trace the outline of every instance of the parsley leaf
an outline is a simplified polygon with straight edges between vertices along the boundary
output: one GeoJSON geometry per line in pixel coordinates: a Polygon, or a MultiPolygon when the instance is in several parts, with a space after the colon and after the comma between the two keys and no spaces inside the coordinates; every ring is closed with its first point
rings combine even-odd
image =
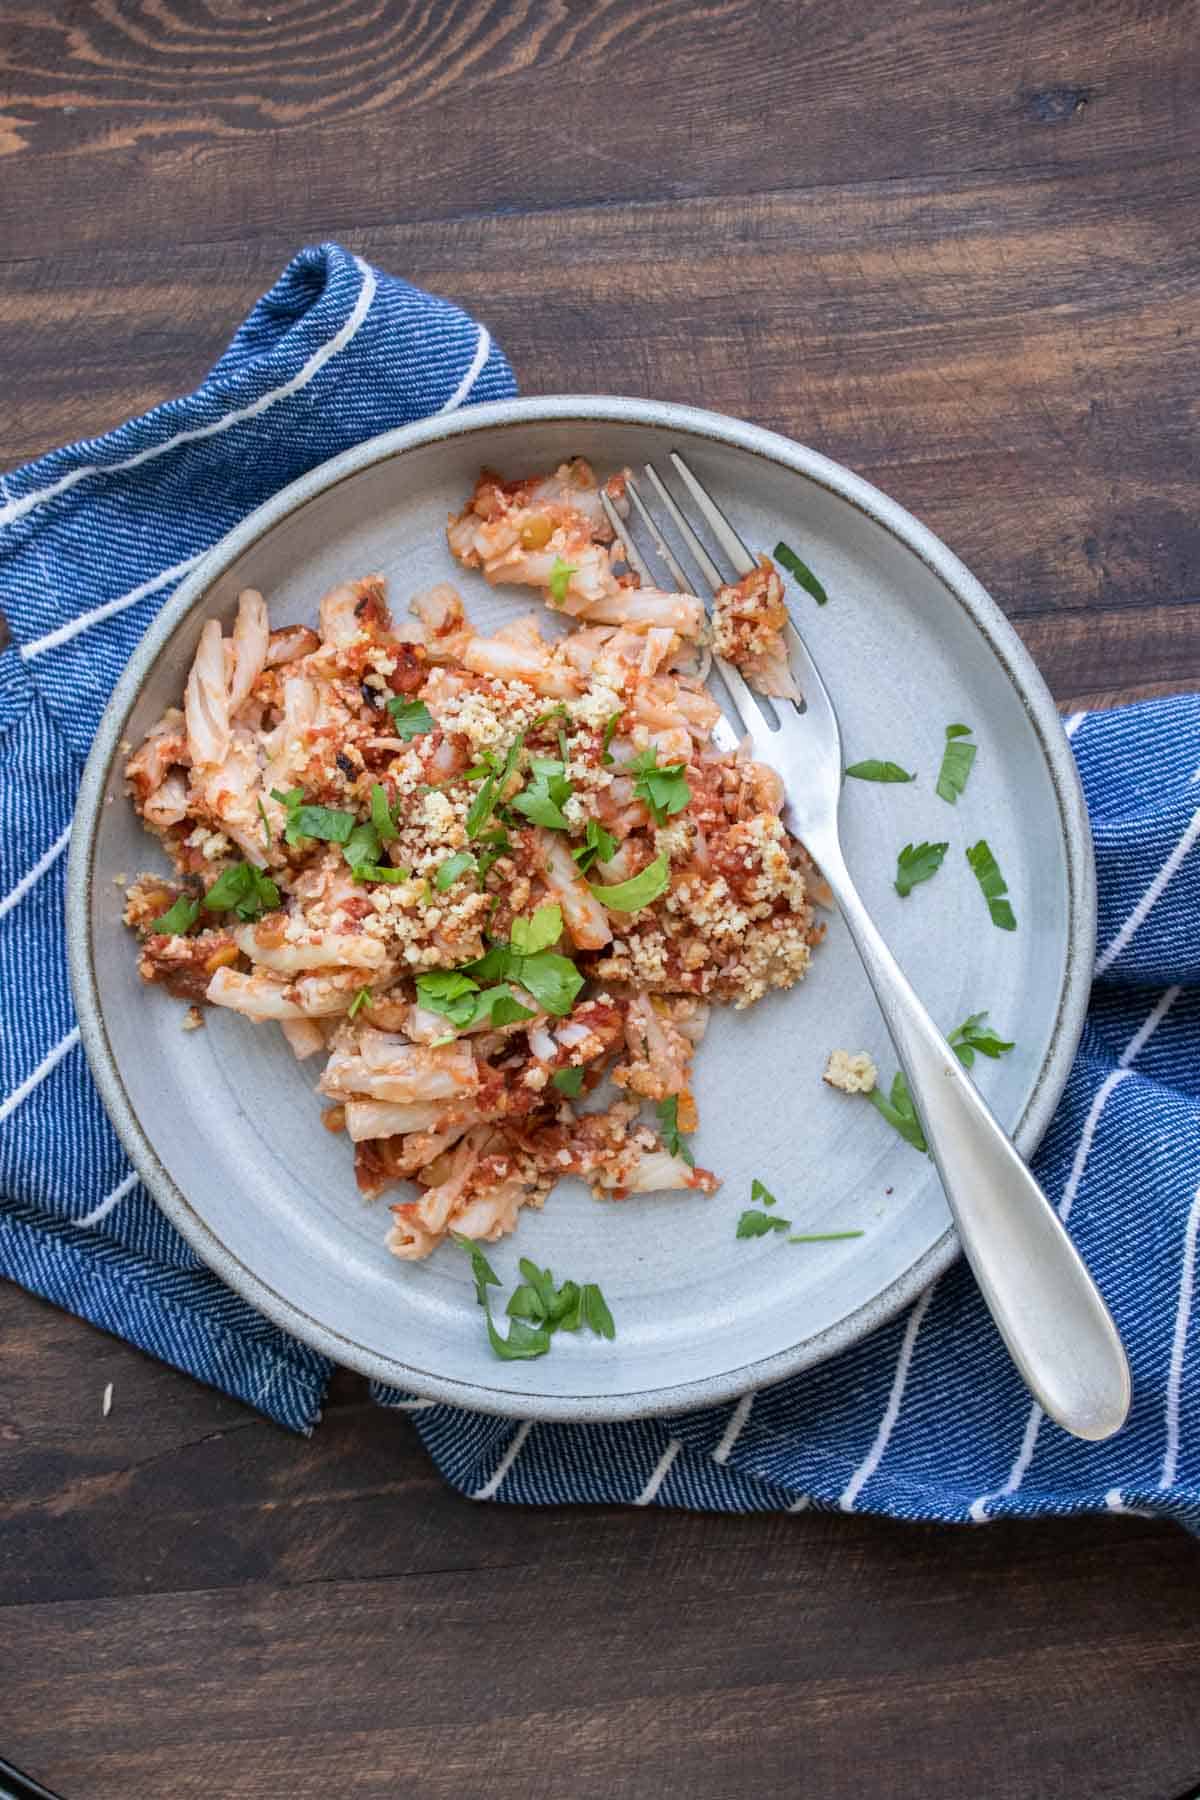
{"type": "Polygon", "coordinates": [[[369,987],[364,986],[357,991],[348,1010],[348,1017],[352,1022],[363,1008],[370,1008],[372,1004],[372,995],[369,987]]]}
{"type": "Polygon", "coordinates": [[[976,744],[959,741],[971,734],[972,728],[961,724],[952,724],[946,728],[946,741],[941,767],[936,785],[936,793],[950,804],[955,804],[965,788],[976,754],[976,744]]]}
{"type": "Polygon", "coordinates": [[[969,1016],[962,1024],[949,1034],[948,1041],[960,1061],[967,1068],[972,1068],[976,1052],[993,1059],[998,1058],[1014,1048],[1014,1043],[1000,1039],[994,1031],[982,1025],[988,1014],[984,1011],[969,1016]]]}
{"type": "Polygon", "coordinates": [[[585,980],[569,958],[547,951],[515,959],[512,978],[531,994],[545,1011],[559,1018],[568,1014],[585,980]]]}
{"type": "Polygon", "coordinates": [[[401,884],[411,879],[411,873],[409,869],[388,864],[375,864],[363,862],[355,865],[352,870],[352,876],[355,881],[363,882],[368,880],[392,885],[401,884]]]}
{"type": "Polygon", "coordinates": [[[802,587],[813,596],[819,605],[825,605],[829,598],[823,586],[811,570],[793,550],[781,540],[776,546],[773,553],[775,561],[787,569],[802,587]]]}
{"type": "Polygon", "coordinates": [[[524,742],[525,733],[521,732],[510,747],[502,765],[497,766],[497,760],[490,752],[478,770],[468,771],[466,779],[478,779],[490,770],[467,815],[466,826],[468,838],[474,839],[480,835],[490,819],[496,805],[503,796],[505,787],[516,769],[524,742]]]}
{"type": "Polygon", "coordinates": [[[167,911],[153,920],[150,926],[151,931],[163,935],[179,935],[187,932],[195,922],[200,912],[201,902],[181,892],[167,911]]]}
{"type": "Polygon", "coordinates": [[[563,930],[563,919],[560,906],[555,902],[538,908],[530,919],[518,918],[513,920],[510,937],[512,949],[518,955],[531,956],[548,949],[558,942],[563,930]]]}
{"type": "Polygon", "coordinates": [[[347,810],[317,805],[301,804],[295,811],[295,825],[300,835],[345,845],[355,828],[356,820],[354,813],[347,810]]]}
{"type": "Polygon", "coordinates": [[[446,1017],[456,1026],[463,1027],[472,1022],[476,1011],[476,1001],[479,990],[478,983],[460,971],[452,970],[433,970],[419,975],[416,980],[418,1002],[424,1009],[446,1017]]]}
{"type": "Polygon", "coordinates": [[[849,766],[845,769],[845,776],[881,783],[893,783],[910,782],[915,780],[915,774],[910,773],[894,762],[868,759],[849,766]]]}
{"type": "Polygon", "coordinates": [[[225,870],[204,896],[204,908],[213,911],[233,911],[244,921],[256,920],[264,911],[273,910],[281,904],[277,886],[253,864],[243,862],[225,870]]]}
{"type": "Polygon", "coordinates": [[[545,1326],[532,1327],[519,1318],[512,1318],[507,1339],[497,1331],[489,1310],[487,1317],[487,1328],[489,1340],[494,1353],[503,1360],[527,1360],[539,1357],[547,1353],[551,1345],[551,1334],[545,1326]]]}
{"type": "Polygon", "coordinates": [[[424,702],[419,699],[407,700],[395,695],[386,702],[386,709],[391,715],[397,736],[406,742],[435,729],[435,722],[424,702]]]}
{"type": "Polygon", "coordinates": [[[776,1198],[757,1177],[752,1180],[751,1195],[751,1200],[769,1207],[776,1205],[776,1198]]]}
{"type": "Polygon", "coordinates": [[[565,602],[571,576],[578,572],[577,567],[568,563],[560,557],[556,556],[548,577],[547,583],[550,596],[555,605],[561,607],[565,602]]]}
{"type": "MultiPolygon", "coordinates": [[[[927,1146],[903,1073],[898,1071],[893,1080],[890,1098],[886,1100],[879,1088],[873,1089],[866,1097],[881,1115],[915,1148],[924,1153],[927,1146]]],[[[1013,1043],[1000,1038],[982,1023],[987,1017],[986,1010],[971,1015],[950,1033],[947,1041],[964,1067],[971,1069],[977,1052],[994,1059],[1004,1055],[1014,1047],[1013,1043]]]]}
{"type": "Polygon", "coordinates": [[[441,863],[436,873],[434,885],[439,892],[446,892],[460,876],[477,867],[476,858],[471,852],[463,850],[454,854],[441,863]]]}
{"type": "Polygon", "coordinates": [[[476,1284],[476,1300],[479,1305],[487,1307],[488,1299],[486,1290],[488,1285],[500,1286],[500,1279],[491,1266],[483,1252],[474,1241],[460,1234],[452,1232],[453,1241],[470,1255],[473,1273],[476,1284]]]}
{"type": "Polygon", "coordinates": [[[1008,889],[995,858],[986,840],[982,839],[966,849],[966,857],[978,881],[987,902],[992,921],[998,928],[1009,931],[1016,930],[1017,924],[1010,902],[1006,897],[1008,889]]]}
{"type": "Polygon", "coordinates": [[[533,1011],[519,1002],[510,986],[505,982],[483,990],[478,996],[471,1024],[478,1023],[484,1016],[488,1016],[493,1027],[498,1028],[536,1017],[533,1011]]]}
{"type": "Polygon", "coordinates": [[[589,1283],[583,1285],[580,1297],[581,1308],[584,1320],[596,1334],[610,1340],[616,1338],[615,1325],[612,1314],[597,1284],[589,1283]]]}
{"type": "Polygon", "coordinates": [[[669,1154],[680,1158],[691,1167],[695,1167],[693,1154],[681,1138],[678,1126],[678,1095],[671,1095],[656,1104],[656,1109],[663,1143],[669,1154]]]}
{"type": "Polygon", "coordinates": [[[589,817],[586,822],[584,843],[572,853],[581,873],[587,873],[597,862],[602,863],[609,861],[616,854],[617,840],[595,818],[589,817]]]}
{"type": "Polygon", "coordinates": [[[656,750],[652,747],[639,754],[630,766],[635,776],[634,796],[644,801],[658,825],[663,825],[668,817],[681,811],[687,806],[692,797],[685,773],[686,765],[682,762],[658,766],[656,750]]]}
{"type": "Polygon", "coordinates": [[[917,845],[909,844],[899,853],[894,887],[901,897],[907,897],[914,886],[929,880],[941,868],[949,843],[943,842],[938,844],[924,843],[917,845]]]}
{"type": "Polygon", "coordinates": [[[588,884],[591,892],[610,910],[634,913],[649,905],[666,891],[670,884],[669,862],[665,855],[659,855],[638,874],[623,882],[611,885],[588,884]]]}
{"type": "Polygon", "coordinates": [[[394,841],[399,835],[397,827],[392,817],[385,790],[381,784],[375,782],[371,789],[371,822],[381,842],[394,841]]]}
{"type": "Polygon", "coordinates": [[[452,1232],[453,1241],[471,1256],[477,1303],[485,1309],[489,1341],[495,1354],[503,1360],[526,1360],[544,1355],[550,1348],[553,1334],[558,1330],[577,1331],[585,1324],[598,1335],[610,1340],[615,1337],[615,1322],[597,1284],[580,1285],[570,1280],[556,1288],[552,1272],[523,1257],[518,1265],[525,1280],[512,1293],[505,1310],[510,1321],[508,1337],[502,1336],[495,1326],[490,1309],[488,1287],[501,1285],[498,1276],[474,1241],[452,1232]]]}
{"type": "Polygon", "coordinates": [[[382,848],[378,831],[371,822],[355,824],[342,843],[343,855],[353,874],[357,873],[359,866],[378,863],[382,848]]]}
{"type": "Polygon", "coordinates": [[[788,1243],[813,1243],[830,1242],[861,1238],[866,1234],[861,1230],[851,1230],[839,1232],[789,1235],[788,1243]]]}
{"type": "Polygon", "coordinates": [[[285,843],[295,846],[302,838],[315,838],[345,845],[355,827],[355,814],[348,810],[304,803],[304,789],[297,787],[283,792],[271,789],[271,797],[286,809],[287,819],[284,835],[285,843]]]}
{"type": "Polygon", "coordinates": [[[572,783],[566,778],[564,761],[546,758],[534,757],[531,764],[532,780],[512,801],[513,808],[526,816],[533,823],[550,829],[566,831],[570,828],[561,806],[573,792],[572,783]]]}
{"type": "Polygon", "coordinates": [[[898,1071],[894,1077],[889,1100],[885,1099],[879,1087],[872,1089],[867,1096],[868,1100],[905,1140],[922,1153],[927,1150],[927,1144],[910,1096],[906,1080],[902,1072],[898,1071]]]}
{"type": "Polygon", "coordinates": [[[480,890],[484,887],[487,874],[498,859],[513,847],[506,831],[501,827],[497,827],[475,841],[480,846],[477,857],[477,877],[480,890]]]}
{"type": "Polygon", "coordinates": [[[576,1097],[580,1094],[585,1073],[583,1066],[568,1066],[555,1071],[551,1078],[552,1083],[559,1091],[570,1097],[576,1097]]]}
{"type": "Polygon", "coordinates": [[[791,1221],[780,1216],[748,1209],[741,1214],[736,1229],[737,1239],[760,1237],[775,1232],[787,1232],[790,1228],[791,1221]]]}
{"type": "Polygon", "coordinates": [[[601,747],[602,751],[601,762],[605,765],[612,765],[614,760],[610,752],[610,746],[623,714],[619,709],[611,715],[605,724],[601,747]]]}

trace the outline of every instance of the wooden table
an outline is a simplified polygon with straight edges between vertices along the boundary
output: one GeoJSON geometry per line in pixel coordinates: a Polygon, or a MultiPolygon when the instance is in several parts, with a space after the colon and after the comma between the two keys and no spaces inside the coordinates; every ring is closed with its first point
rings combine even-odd
{"type": "MultiPolygon", "coordinates": [[[[878,481],[952,543],[1006,608],[1065,706],[1099,706],[1200,683],[1200,556],[1195,443],[1200,391],[1200,33],[1194,0],[807,0],[559,0],[554,4],[351,5],[330,0],[9,0],[0,33],[0,467],[110,424],[196,382],[250,304],[300,242],[328,236],[479,311],[508,349],[525,391],[606,389],[700,402],[794,434],[878,481]]],[[[1200,1778],[1200,1672],[1194,1631],[1200,1548],[1179,1530],[1135,1518],[939,1530],[831,1515],[736,1519],[612,1510],[530,1511],[464,1503],[440,1486],[404,1418],[373,1410],[357,1377],[339,1377],[325,1422],[309,1444],[12,1289],[0,1315],[0,1750],[73,1800],[344,1795],[652,1797],[887,1796],[889,1800],[1175,1800],[1200,1778]]]]}

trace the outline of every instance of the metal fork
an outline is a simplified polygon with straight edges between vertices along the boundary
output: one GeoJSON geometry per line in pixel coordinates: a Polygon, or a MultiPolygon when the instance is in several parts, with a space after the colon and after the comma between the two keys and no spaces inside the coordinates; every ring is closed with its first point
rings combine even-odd
{"type": "MultiPolygon", "coordinates": [[[[840,729],[829,693],[801,637],[789,620],[786,640],[804,702],[772,701],[778,724],[773,726],[738,670],[714,657],[758,759],[776,769],[786,786],[783,822],[812,856],[828,882],[866,970],[905,1074],[962,1243],[993,1318],[1029,1390],[1052,1420],[1081,1439],[1103,1440],[1118,1430],[1129,1413],[1131,1382],[1127,1359],[1109,1311],[1057,1214],[892,956],[856,890],[842,854],[837,820],[843,773],[840,729]]],[[[757,565],[746,545],[681,456],[673,452],[670,460],[712,539],[739,577],[757,565]]],[[[716,592],[727,580],[654,467],[646,465],[647,480],[702,578],[716,592]]],[[[626,491],[677,591],[697,593],[633,479],[626,491]]],[[[633,569],[652,586],[658,583],[623,519],[605,495],[605,508],[633,569]]],[[[734,748],[739,737],[723,717],[713,736],[722,749],[734,748]]]]}

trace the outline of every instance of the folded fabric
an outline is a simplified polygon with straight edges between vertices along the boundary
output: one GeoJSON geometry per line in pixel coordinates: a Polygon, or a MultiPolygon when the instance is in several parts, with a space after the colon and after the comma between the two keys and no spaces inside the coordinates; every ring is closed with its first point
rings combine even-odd
{"type": "MultiPolygon", "coordinates": [[[[381,1404],[407,1408],[443,1475],[465,1494],[517,1502],[616,1501],[743,1511],[827,1507],[966,1521],[1012,1514],[1147,1510],[1200,1524],[1200,1327],[1193,1307],[1200,1187],[1200,696],[1186,696],[1068,720],[1095,832],[1101,895],[1097,983],[1079,1056],[1035,1166],[1109,1298],[1131,1356],[1136,1394],[1129,1425],[1107,1445],[1083,1446],[1047,1422],[1020,1384],[962,1264],[939,1279],[906,1314],[830,1363],[716,1409],[633,1424],[571,1427],[506,1421],[377,1389],[381,1404]]],[[[329,1364],[269,1324],[213,1277],[158,1211],[133,1174],[86,1071],[68,989],[61,925],[66,845],[78,776],[105,701],[130,651],[174,586],[238,520],[287,482],[351,444],[414,418],[515,392],[510,370],[484,329],[453,307],[328,245],[301,253],[255,309],[203,387],[101,438],[61,450],[0,480],[0,600],[15,641],[0,657],[0,939],[6,1018],[0,1053],[0,1272],[302,1431],[317,1420],[329,1364]]]]}

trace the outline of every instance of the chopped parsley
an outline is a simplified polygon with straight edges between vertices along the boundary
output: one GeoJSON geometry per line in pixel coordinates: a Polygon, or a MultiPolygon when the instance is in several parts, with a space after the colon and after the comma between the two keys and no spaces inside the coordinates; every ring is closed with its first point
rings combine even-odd
{"type": "Polygon", "coordinates": [[[866,1234],[860,1229],[838,1232],[789,1235],[788,1243],[815,1243],[840,1241],[860,1238],[866,1234]]]}
{"type": "Polygon", "coordinates": [[[374,783],[371,789],[371,822],[381,842],[395,841],[399,834],[397,826],[392,816],[385,790],[381,784],[374,783]]]}
{"type": "Polygon", "coordinates": [[[280,898],[277,886],[253,864],[244,862],[226,869],[204,896],[204,907],[211,911],[233,911],[243,922],[257,919],[262,913],[279,908],[280,898]]]}
{"type": "Polygon", "coordinates": [[[589,817],[586,822],[584,843],[572,852],[581,874],[586,874],[595,864],[608,862],[616,854],[617,840],[595,818],[589,817]]]}
{"type": "Polygon", "coordinates": [[[765,1236],[773,1232],[786,1233],[790,1228],[791,1221],[780,1216],[749,1209],[741,1214],[737,1224],[736,1237],[740,1239],[765,1236]]]}
{"type": "Polygon", "coordinates": [[[583,984],[583,977],[569,959],[551,950],[562,934],[562,911],[556,904],[539,908],[532,918],[514,920],[510,944],[494,943],[482,958],[454,970],[429,971],[416,977],[418,1004],[447,1018],[460,1030],[489,1017],[496,1026],[535,1016],[517,1000],[510,982],[533,996],[543,1010],[559,1018],[569,1013],[583,984]]]}
{"type": "Polygon", "coordinates": [[[987,902],[993,924],[1002,930],[1013,931],[1018,926],[1010,902],[1006,897],[1009,890],[986,839],[981,839],[974,845],[967,848],[965,854],[987,902]]]}
{"type": "Polygon", "coordinates": [[[601,760],[604,765],[611,765],[614,760],[610,752],[610,746],[623,714],[619,709],[609,717],[605,725],[601,745],[602,753],[601,760]]]}
{"type": "Polygon", "coordinates": [[[986,1010],[969,1016],[962,1024],[949,1034],[948,1041],[959,1060],[968,1069],[972,1067],[977,1052],[995,1060],[1014,1048],[1014,1043],[1000,1039],[998,1035],[982,1023],[987,1017],[986,1010]]]}
{"type": "Polygon", "coordinates": [[[915,774],[907,772],[899,765],[893,762],[874,759],[868,759],[849,766],[845,771],[845,776],[880,783],[903,783],[915,780],[915,774]]]}
{"type": "Polygon", "coordinates": [[[534,824],[550,829],[565,831],[569,829],[569,823],[561,807],[573,792],[572,783],[566,778],[566,761],[535,756],[531,760],[532,779],[512,800],[512,806],[534,824]]]}
{"type": "MultiPolygon", "coordinates": [[[[885,1099],[878,1086],[866,1096],[873,1106],[903,1138],[921,1152],[927,1151],[927,1144],[903,1073],[898,1071],[894,1077],[889,1097],[885,1099]]],[[[961,1064],[968,1069],[972,1069],[977,1052],[995,1060],[1015,1047],[1013,1042],[1004,1040],[983,1024],[988,1014],[982,1011],[971,1015],[950,1033],[947,1040],[961,1064]]]]}
{"type": "Polygon", "coordinates": [[[372,1007],[372,996],[370,988],[364,986],[357,991],[348,1010],[348,1018],[353,1021],[361,1010],[372,1007]]]}
{"type": "Polygon", "coordinates": [[[906,1079],[900,1070],[894,1076],[889,1098],[885,1099],[880,1088],[876,1086],[867,1095],[868,1100],[905,1140],[923,1154],[927,1149],[927,1144],[910,1095],[906,1079]]]}
{"type": "Polygon", "coordinates": [[[287,791],[271,789],[271,797],[284,807],[287,815],[284,839],[288,845],[297,845],[304,839],[318,839],[345,845],[356,827],[356,816],[352,811],[305,803],[303,789],[297,787],[287,791]]]}
{"type": "Polygon", "coordinates": [[[386,702],[386,708],[392,718],[397,736],[406,742],[435,729],[435,722],[423,700],[406,700],[396,695],[386,702]]]}
{"type": "Polygon", "coordinates": [[[611,885],[589,883],[589,889],[610,910],[633,913],[649,905],[666,891],[670,884],[669,862],[665,855],[659,855],[638,874],[623,882],[611,885]]]}
{"type": "Polygon", "coordinates": [[[918,845],[909,844],[898,854],[897,871],[894,885],[900,897],[907,897],[914,886],[929,880],[941,867],[949,846],[947,842],[937,843],[924,842],[918,845]]]}
{"type": "Polygon", "coordinates": [[[167,911],[153,920],[150,926],[151,931],[163,935],[178,935],[186,933],[196,921],[201,908],[201,901],[181,892],[167,911]]]}
{"type": "Polygon", "coordinates": [[[585,1073],[583,1066],[568,1066],[555,1071],[551,1078],[552,1083],[561,1093],[573,1098],[580,1094],[585,1073]]]}
{"type": "Polygon", "coordinates": [[[479,888],[483,889],[487,875],[494,864],[503,854],[513,848],[505,828],[497,826],[476,840],[478,848],[477,859],[477,877],[479,888]]]}
{"type": "Polygon", "coordinates": [[[821,606],[828,602],[828,594],[821,583],[805,562],[784,542],[780,541],[775,547],[774,557],[821,606]]]}
{"type": "Polygon", "coordinates": [[[976,744],[961,741],[971,735],[973,728],[962,724],[951,724],[946,729],[946,740],[941,767],[936,785],[936,793],[953,806],[964,790],[976,756],[976,744]]]}
{"type": "Polygon", "coordinates": [[[258,797],[257,806],[267,847],[271,847],[273,841],[270,823],[262,799],[258,797]]]}
{"type": "Polygon", "coordinates": [[[503,797],[505,788],[517,768],[524,741],[525,733],[521,732],[510,747],[502,763],[494,752],[486,752],[482,763],[467,773],[467,780],[481,779],[483,784],[468,813],[466,823],[467,837],[473,840],[481,835],[488,823],[496,806],[503,797]]]}
{"type": "Polygon", "coordinates": [[[551,903],[538,908],[531,918],[514,918],[511,930],[510,940],[513,951],[522,956],[532,956],[553,946],[562,935],[563,921],[561,909],[557,903],[551,903]]]}
{"type": "Polygon", "coordinates": [[[680,762],[659,766],[656,751],[652,746],[638,755],[630,766],[630,770],[636,777],[634,788],[635,796],[645,802],[657,825],[663,825],[667,818],[683,810],[691,800],[691,790],[686,779],[686,763],[680,762]]]}
{"type": "Polygon", "coordinates": [[[669,1154],[682,1159],[690,1168],[695,1166],[693,1155],[681,1137],[678,1125],[678,1095],[671,1095],[655,1105],[663,1143],[669,1154]]]}
{"type": "Polygon", "coordinates": [[[459,877],[477,867],[476,857],[470,852],[464,850],[455,853],[441,863],[436,873],[434,884],[439,893],[447,891],[459,877]]]}
{"type": "Polygon", "coordinates": [[[548,577],[547,585],[551,599],[555,605],[561,607],[566,601],[569,583],[572,576],[578,572],[577,566],[570,564],[560,557],[556,556],[548,577]]]}
{"type": "Polygon", "coordinates": [[[770,1207],[776,1205],[776,1198],[758,1178],[753,1178],[751,1189],[751,1201],[770,1207]]]}
{"type": "Polygon", "coordinates": [[[467,1238],[452,1232],[453,1241],[470,1255],[477,1303],[486,1311],[489,1342],[495,1354],[503,1360],[527,1360],[546,1354],[556,1331],[580,1331],[584,1326],[609,1341],[617,1335],[613,1317],[598,1285],[567,1280],[558,1287],[549,1268],[540,1268],[528,1258],[520,1258],[519,1267],[523,1280],[510,1297],[505,1310],[510,1323],[507,1337],[500,1334],[492,1318],[488,1288],[502,1284],[478,1245],[467,1238]]]}

